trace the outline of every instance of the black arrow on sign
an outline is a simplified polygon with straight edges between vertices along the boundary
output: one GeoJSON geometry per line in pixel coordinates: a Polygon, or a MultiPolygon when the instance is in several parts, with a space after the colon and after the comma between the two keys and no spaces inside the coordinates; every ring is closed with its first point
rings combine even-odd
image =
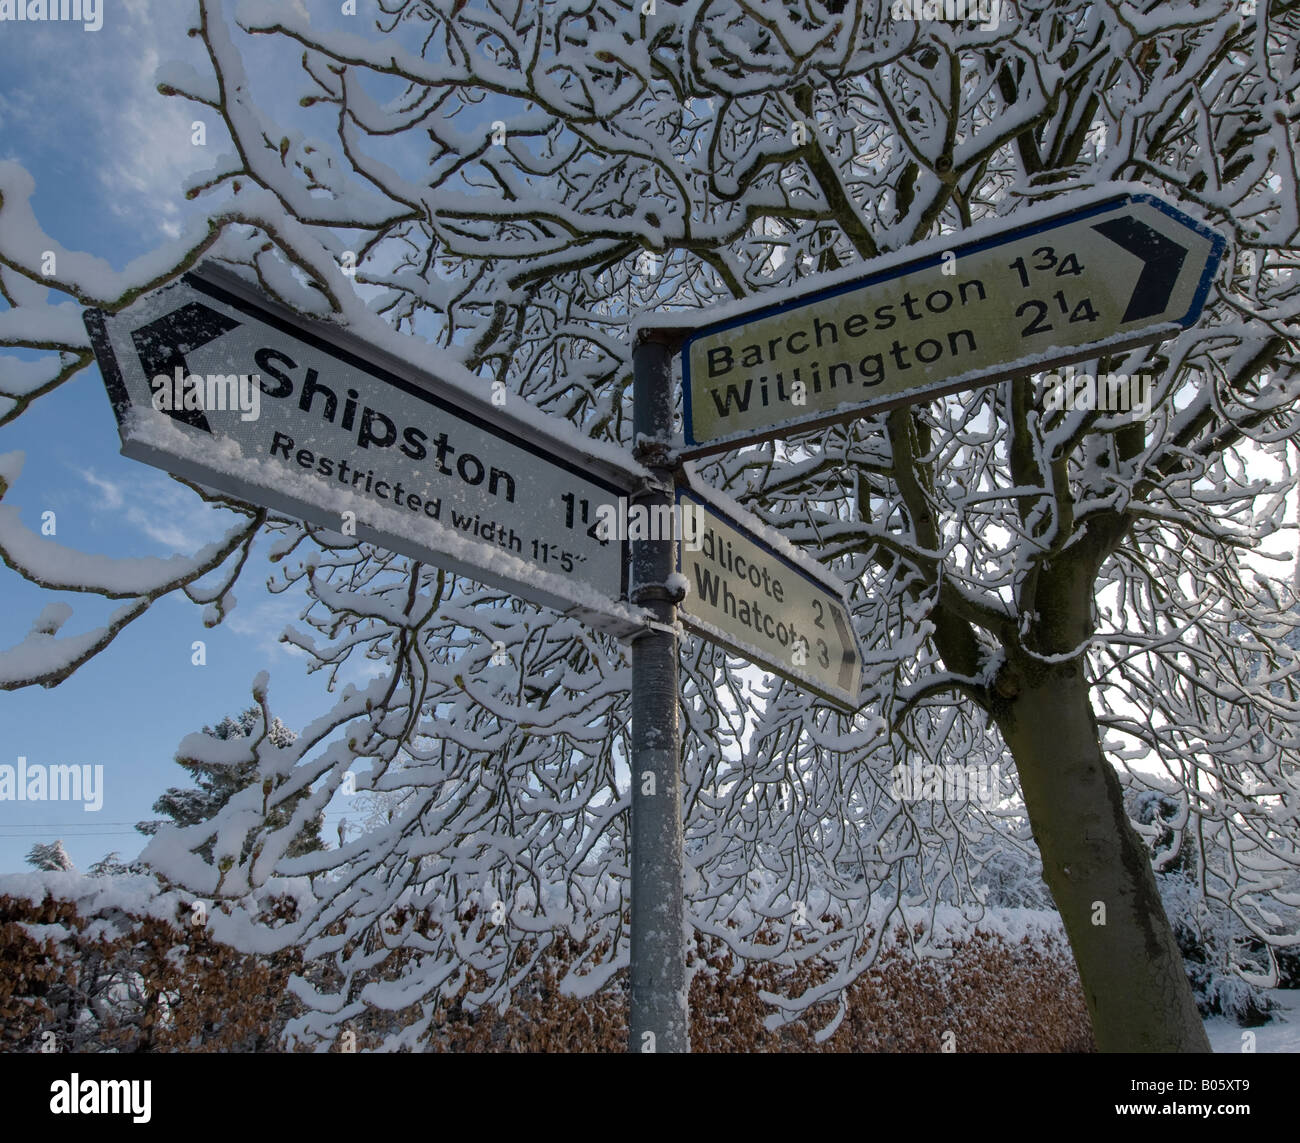
{"type": "MultiPolygon", "coordinates": [[[[195,350],[238,327],[241,323],[197,302],[192,302],[132,332],[132,337],[147,383],[160,374],[171,380],[177,368],[188,376],[188,368],[184,354],[195,350]]],[[[176,420],[211,434],[210,424],[201,409],[173,409],[165,411],[176,420]]]]}
{"type": "Polygon", "coordinates": [[[1187,249],[1131,216],[1124,216],[1096,224],[1092,228],[1145,262],[1121,322],[1126,323],[1159,314],[1166,308],[1187,255],[1187,249]]]}

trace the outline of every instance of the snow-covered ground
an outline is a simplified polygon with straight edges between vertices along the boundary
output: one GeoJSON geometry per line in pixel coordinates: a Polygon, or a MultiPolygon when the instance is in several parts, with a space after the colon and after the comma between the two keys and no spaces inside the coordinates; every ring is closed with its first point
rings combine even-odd
{"type": "Polygon", "coordinates": [[[1204,1022],[1214,1053],[1240,1053],[1243,1046],[1243,1033],[1249,1031],[1255,1034],[1255,1051],[1261,1053],[1300,1052],[1300,990],[1269,990],[1268,995],[1280,1008],[1269,1023],[1253,1029],[1243,1029],[1233,1020],[1222,1017],[1211,1017],[1204,1022]]]}

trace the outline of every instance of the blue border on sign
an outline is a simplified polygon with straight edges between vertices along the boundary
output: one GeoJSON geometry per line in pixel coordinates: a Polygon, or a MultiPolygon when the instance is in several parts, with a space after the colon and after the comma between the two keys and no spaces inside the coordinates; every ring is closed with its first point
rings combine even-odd
{"type": "Polygon", "coordinates": [[[1179,319],[1171,319],[1184,328],[1192,326],[1202,310],[1214,277],[1227,246],[1226,240],[1216,231],[1180,211],[1156,196],[1140,193],[1127,196],[1131,201],[1146,203],[1209,240],[1211,244],[1211,256],[1199,282],[1188,311],[1179,319]]]}
{"type": "MultiPolygon", "coordinates": [[[[684,342],[681,349],[683,432],[685,444],[689,447],[710,443],[697,441],[694,436],[690,392],[690,352],[692,344],[698,339],[853,292],[940,264],[946,252],[974,254],[1113,210],[1130,203],[1142,202],[1152,206],[1210,241],[1212,246],[1211,256],[1198,284],[1188,311],[1179,319],[1166,318],[1161,324],[1176,324],[1186,329],[1191,326],[1202,309],[1226,246],[1226,240],[1211,228],[1178,210],[1155,195],[1142,193],[1124,193],[1087,206],[1077,208],[967,244],[958,244],[930,255],[898,264],[857,279],[754,310],[738,316],[697,328],[684,342]]],[[[739,440],[731,447],[741,447],[744,442],[739,440]]]]}

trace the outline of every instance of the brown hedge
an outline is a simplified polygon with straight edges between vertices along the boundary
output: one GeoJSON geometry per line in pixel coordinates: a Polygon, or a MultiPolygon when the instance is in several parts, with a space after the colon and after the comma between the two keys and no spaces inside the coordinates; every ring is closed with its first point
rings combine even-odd
{"type": "MultiPolygon", "coordinates": [[[[153,917],[116,918],[117,936],[91,935],[72,903],[47,896],[41,903],[0,895],[0,1051],[37,1051],[50,1030],[60,1050],[137,1052],[276,1051],[286,1022],[299,1008],[285,986],[302,965],[296,953],[256,958],[217,943],[179,914],[172,923],[153,917]],[[63,926],[48,932],[26,926],[63,926]]],[[[1061,937],[1009,939],[978,931],[955,944],[950,959],[916,959],[900,933],[847,993],[847,1011],[834,1033],[818,1044],[814,1035],[835,1017],[837,1005],[823,1002],[783,1027],[768,1030],[764,1021],[775,1011],[760,997],[763,991],[797,995],[826,978],[828,966],[814,962],[790,969],[763,962],[739,963],[718,939],[697,937],[692,953],[691,1040],[697,1052],[1077,1052],[1094,1050],[1089,1021],[1071,956],[1061,937]]],[[[617,973],[597,994],[580,999],[560,994],[560,981],[582,948],[565,936],[547,951],[506,1010],[467,1010],[462,1003],[474,978],[452,1000],[441,1002],[423,1046],[430,1051],[622,1052],[627,1036],[626,972],[617,973]]],[[[357,1050],[368,1050],[415,1015],[372,1010],[354,1026],[357,1050]]]]}

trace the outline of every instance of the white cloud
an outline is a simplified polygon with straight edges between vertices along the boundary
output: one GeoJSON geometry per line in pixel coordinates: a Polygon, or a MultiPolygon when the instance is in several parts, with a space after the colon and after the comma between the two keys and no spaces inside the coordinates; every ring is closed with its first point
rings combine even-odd
{"type": "Polygon", "coordinates": [[[119,514],[127,525],[172,552],[192,554],[204,545],[218,538],[228,525],[226,514],[210,509],[199,501],[190,489],[147,469],[133,479],[129,489],[88,469],[76,469],[77,474],[99,494],[94,507],[101,512],[119,514]]]}
{"type": "Polygon", "coordinates": [[[279,641],[279,635],[286,625],[296,622],[304,604],[303,599],[276,596],[247,607],[238,604],[222,625],[236,635],[251,639],[259,650],[268,655],[278,652],[293,657],[305,657],[306,653],[299,648],[279,641]]]}
{"type": "Polygon", "coordinates": [[[202,62],[193,40],[185,35],[195,15],[191,4],[128,3],[117,19],[114,34],[131,43],[129,52],[95,52],[94,82],[108,98],[96,99],[93,111],[101,127],[96,134],[105,143],[100,179],[116,214],[139,224],[150,221],[170,239],[180,235],[185,200],[180,187],[188,176],[212,166],[212,150],[191,145],[191,124],[201,110],[181,99],[161,96],[156,89],[155,73],[162,58],[187,57],[198,67],[202,62]]]}
{"type": "MultiPolygon", "coordinates": [[[[146,0],[110,0],[104,5],[102,29],[89,33],[76,26],[52,23],[5,25],[6,85],[0,96],[0,122],[22,133],[44,153],[43,162],[28,144],[28,154],[17,156],[29,169],[42,171],[37,190],[43,199],[52,193],[47,181],[56,173],[81,179],[83,167],[94,169],[101,189],[84,204],[90,212],[106,209],[127,223],[150,245],[160,236],[177,237],[187,208],[181,185],[192,173],[210,168],[216,156],[212,147],[192,147],[190,125],[197,116],[194,105],[158,94],[154,74],[162,58],[183,58],[201,70],[205,60],[200,43],[185,34],[196,17],[196,3],[161,3],[146,0]]],[[[220,138],[215,121],[208,128],[220,138]]]]}
{"type": "Polygon", "coordinates": [[[82,470],[78,473],[85,481],[101,493],[101,507],[109,510],[120,508],[124,502],[124,497],[119,485],[109,480],[100,477],[91,470],[82,470]]]}
{"type": "Polygon", "coordinates": [[[28,126],[38,121],[38,115],[44,111],[48,114],[50,109],[41,105],[34,92],[24,87],[20,86],[7,92],[0,91],[0,121],[9,125],[11,129],[18,126],[28,126]]]}

